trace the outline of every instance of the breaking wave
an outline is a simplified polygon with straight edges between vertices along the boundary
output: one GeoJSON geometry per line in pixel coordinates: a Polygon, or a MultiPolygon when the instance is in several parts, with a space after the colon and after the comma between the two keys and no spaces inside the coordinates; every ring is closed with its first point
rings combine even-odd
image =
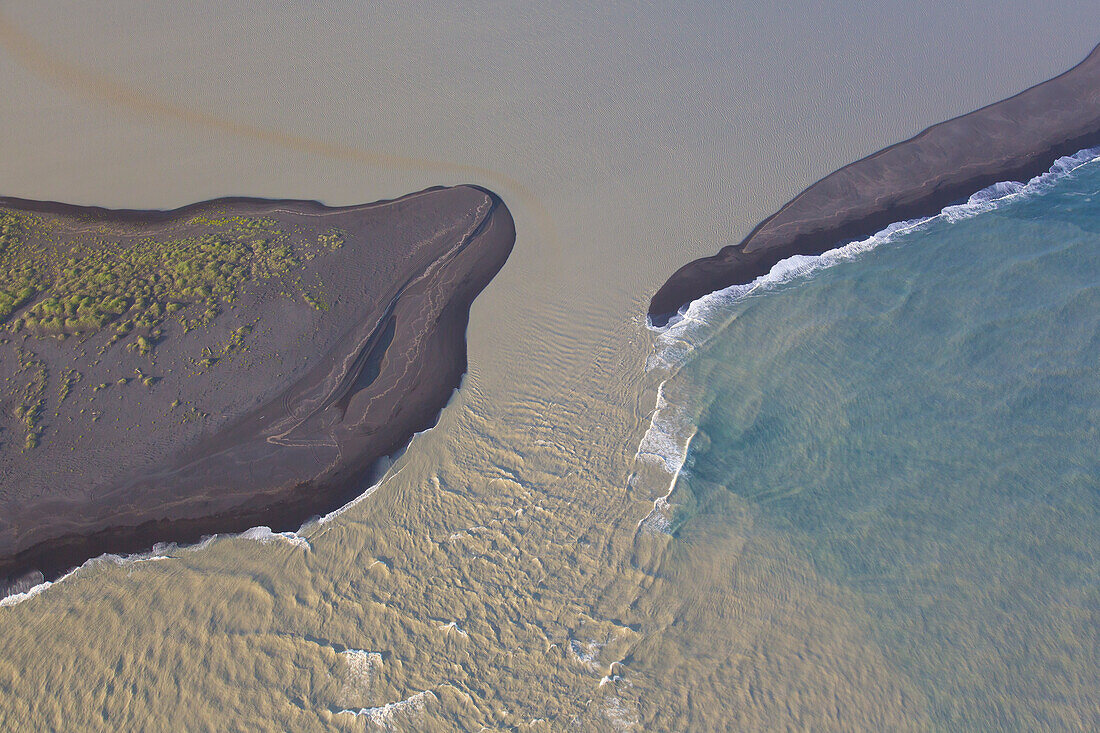
{"type": "MultiPolygon", "coordinates": [[[[275,532],[268,526],[253,527],[240,533],[224,533],[205,536],[195,544],[157,543],[149,551],[126,555],[107,553],[88,560],[52,581],[44,580],[23,590],[0,597],[0,608],[10,607],[32,598],[72,576],[79,571],[103,562],[110,562],[120,566],[173,559],[180,552],[189,552],[203,550],[216,540],[225,539],[238,539],[263,543],[283,542],[308,552],[313,548],[307,536],[309,529],[326,524],[369,497],[388,479],[396,475],[401,469],[394,470],[395,461],[404,453],[403,449],[393,455],[380,459],[370,473],[363,492],[344,505],[325,515],[309,519],[296,531],[275,532]]],[[[414,438],[422,434],[426,430],[415,434],[414,438]]]]}
{"type": "MultiPolygon", "coordinates": [[[[106,553],[88,560],[52,581],[44,580],[21,592],[12,593],[0,599],[0,608],[13,606],[36,596],[71,577],[84,568],[92,567],[106,562],[121,566],[166,560],[171,558],[178,550],[197,550],[207,546],[216,537],[205,537],[198,543],[188,546],[181,546],[176,543],[157,543],[149,551],[125,555],[106,553]]],[[[39,572],[38,577],[42,577],[39,572]]]]}
{"type": "Polygon", "coordinates": [[[240,539],[252,540],[267,544],[266,543],[281,541],[306,550],[310,550],[311,546],[307,539],[294,532],[289,531],[276,533],[266,526],[259,526],[247,530],[239,535],[240,539]]]}
{"type": "Polygon", "coordinates": [[[94,567],[103,563],[110,563],[120,566],[129,566],[149,562],[165,561],[176,558],[183,552],[196,552],[204,549],[217,540],[237,538],[265,543],[277,541],[284,542],[309,550],[310,546],[306,539],[293,532],[274,533],[269,527],[262,526],[249,529],[239,534],[217,534],[205,536],[197,543],[183,544],[172,542],[155,544],[149,551],[130,554],[105,553],[88,560],[52,581],[44,580],[21,592],[12,593],[0,599],[0,608],[13,606],[36,596],[85,569],[94,567]]]}
{"type": "Polygon", "coordinates": [[[1008,203],[1042,194],[1059,181],[1083,166],[1100,160],[1100,147],[1083,150],[1056,160],[1049,170],[1025,183],[1012,181],[998,182],[973,194],[965,203],[949,206],[933,216],[894,223],[865,239],[850,242],[816,256],[796,255],[776,263],[769,272],[746,284],[734,285],[702,297],[681,308],[664,327],[649,326],[657,335],[653,351],[647,359],[646,370],[664,369],[674,371],[688,360],[693,352],[734,319],[730,306],[746,297],[771,290],[834,265],[851,260],[911,232],[921,230],[934,222],[954,223],[997,209],[1008,203]]]}
{"type": "Polygon", "coordinates": [[[816,256],[796,255],[776,263],[769,272],[746,284],[735,285],[704,296],[686,305],[662,327],[647,326],[656,335],[653,348],[646,361],[646,371],[665,375],[659,386],[649,425],[634,456],[638,468],[630,480],[634,485],[646,467],[657,468],[665,474],[668,489],[654,500],[654,508],[639,524],[638,528],[667,533],[671,523],[672,506],[669,500],[688,455],[690,443],[696,432],[695,416],[690,406],[696,395],[676,395],[676,399],[669,399],[670,382],[697,350],[717,334],[722,333],[738,317],[734,305],[745,298],[771,291],[835,265],[856,259],[884,244],[891,243],[912,232],[923,230],[935,222],[952,223],[972,218],[1014,202],[1043,194],[1061,179],[1071,175],[1081,167],[1100,160],[1100,147],[1083,150],[1056,160],[1048,171],[1024,183],[1012,181],[998,182],[973,194],[965,203],[949,206],[933,216],[894,223],[865,239],[849,242],[816,256]]]}
{"type": "Polygon", "coordinates": [[[405,699],[375,707],[355,709],[348,709],[340,710],[339,713],[363,717],[370,723],[385,729],[389,729],[393,727],[405,716],[423,713],[427,703],[438,701],[436,696],[431,690],[425,690],[416,693],[405,699]]]}

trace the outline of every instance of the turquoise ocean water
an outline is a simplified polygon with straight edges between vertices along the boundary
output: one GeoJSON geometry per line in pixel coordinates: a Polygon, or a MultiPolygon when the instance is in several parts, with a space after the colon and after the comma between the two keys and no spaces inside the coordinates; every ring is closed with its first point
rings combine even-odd
{"type": "Polygon", "coordinates": [[[999,185],[929,221],[896,230],[829,255],[785,264],[788,273],[724,295],[662,337],[665,360],[679,365],[662,389],[664,443],[647,434],[650,447],[675,467],[687,437],[686,460],[654,528],[673,534],[677,543],[702,551],[750,511],[754,524],[783,534],[820,579],[843,588],[866,620],[866,629],[891,663],[927,695],[932,721],[945,728],[1098,726],[1100,709],[1089,697],[1100,683],[1100,163],[1086,150],[1027,185],[999,185]]]}

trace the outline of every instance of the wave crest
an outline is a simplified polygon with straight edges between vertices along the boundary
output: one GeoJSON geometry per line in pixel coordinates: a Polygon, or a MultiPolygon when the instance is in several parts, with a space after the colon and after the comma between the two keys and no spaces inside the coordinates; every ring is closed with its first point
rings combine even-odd
{"type": "Polygon", "coordinates": [[[699,298],[684,306],[661,328],[647,322],[648,328],[656,334],[652,351],[646,359],[646,372],[666,372],[665,379],[660,383],[649,427],[642,438],[635,456],[636,470],[630,479],[633,487],[649,465],[671,477],[667,492],[655,499],[653,509],[638,526],[668,532],[672,507],[669,500],[688,455],[688,449],[697,429],[694,416],[688,406],[693,394],[676,403],[667,399],[669,382],[692,357],[695,351],[731,324],[738,317],[733,305],[745,298],[775,289],[835,265],[855,259],[883,244],[894,242],[908,233],[924,229],[934,222],[956,223],[999,208],[1010,203],[1042,194],[1083,166],[1100,161],[1100,147],[1083,150],[1055,161],[1048,171],[1024,183],[1013,181],[998,182],[975,193],[964,203],[946,207],[934,216],[894,223],[865,239],[844,243],[817,256],[797,255],[777,262],[768,273],[746,284],[734,285],[699,298]]]}
{"type": "Polygon", "coordinates": [[[971,195],[965,203],[949,206],[933,216],[894,223],[865,239],[844,243],[817,256],[797,255],[777,262],[769,272],[746,284],[734,285],[699,298],[684,306],[661,328],[648,323],[648,328],[657,334],[655,346],[647,361],[647,371],[660,368],[674,369],[686,362],[694,351],[733,319],[730,306],[745,297],[773,289],[833,265],[850,260],[913,231],[920,230],[937,221],[952,223],[972,218],[1023,198],[1029,198],[1044,193],[1060,180],[1070,175],[1083,166],[1100,160],[1100,147],[1083,150],[1055,161],[1048,171],[1025,182],[1007,181],[995,183],[971,195]]]}

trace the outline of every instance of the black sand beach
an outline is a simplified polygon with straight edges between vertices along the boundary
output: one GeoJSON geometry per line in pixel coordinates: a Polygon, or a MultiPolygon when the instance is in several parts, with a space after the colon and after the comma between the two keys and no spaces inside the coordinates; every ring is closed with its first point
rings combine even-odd
{"type": "MultiPolygon", "coordinates": [[[[294,530],[309,517],[335,509],[361,493],[372,466],[402,448],[415,433],[432,426],[466,371],[465,331],[471,303],[504,264],[516,239],[512,217],[498,196],[474,186],[429,189],[397,200],[333,209],[315,202],[223,198],[170,211],[120,211],[0,198],[0,213],[32,216],[44,252],[79,241],[109,242],[122,250],[156,238],[197,237],[210,227],[262,226],[280,232],[273,245],[296,238],[306,243],[294,269],[246,281],[204,326],[181,327],[195,305],[181,304],[139,345],[137,330],[118,337],[112,324],[92,334],[4,333],[0,349],[0,373],[9,376],[0,425],[0,589],[18,590],[103,553],[134,553],[160,542],[192,543],[207,535],[266,525],[277,531],[294,530]],[[29,395],[38,400],[34,433],[17,420],[29,395]],[[343,244],[318,247],[332,237],[338,231],[343,244]]],[[[6,322],[35,313],[42,295],[17,306],[6,322]]]]}
{"type": "Polygon", "coordinates": [[[715,255],[690,262],[675,272],[655,294],[648,309],[651,323],[662,327],[680,307],[701,296],[733,285],[747,283],[769,271],[776,262],[796,254],[817,255],[844,242],[865,238],[895,222],[928,216],[996,182],[1029,179],[1047,170],[1055,159],[1100,144],[1100,45],[1084,61],[1065,73],[1007,99],[931,127],[912,138],[886,148],[838,170],[810,186],[759,225],[739,244],[724,247],[715,255]]]}

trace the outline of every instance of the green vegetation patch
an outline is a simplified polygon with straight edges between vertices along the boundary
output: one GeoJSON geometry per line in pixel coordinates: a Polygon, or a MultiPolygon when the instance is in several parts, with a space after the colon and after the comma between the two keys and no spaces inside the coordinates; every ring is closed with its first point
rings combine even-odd
{"type": "Polygon", "coordinates": [[[68,397],[74,384],[82,378],[82,374],[74,369],[68,369],[63,376],[58,391],[58,405],[62,404],[68,397]]]}
{"type": "MultiPolygon", "coordinates": [[[[19,359],[18,370],[6,377],[4,398],[23,436],[23,450],[34,449],[44,436],[43,419],[50,377],[46,363],[27,347],[29,339],[87,337],[103,333],[110,334],[99,347],[100,355],[123,340],[127,349],[150,355],[167,330],[205,328],[227,307],[235,303],[250,283],[273,282],[273,291],[321,310],[327,309],[321,284],[303,285],[304,264],[343,245],[343,233],[334,229],[319,234],[272,218],[229,216],[200,216],[171,224],[150,236],[149,229],[127,224],[104,225],[99,223],[0,209],[0,329],[23,338],[14,347],[19,359]]],[[[231,332],[225,344],[203,350],[203,368],[248,351],[247,341],[256,320],[231,332]]],[[[106,390],[120,395],[137,383],[151,389],[160,379],[137,368],[132,374],[86,385],[90,402],[106,390]]],[[[57,401],[54,418],[84,376],[76,368],[58,369],[50,395],[57,401]]],[[[191,406],[182,414],[185,420],[204,419],[206,414],[191,406]]],[[[91,422],[99,420],[100,412],[92,412],[91,422]]]]}
{"type": "Polygon", "coordinates": [[[45,405],[45,394],[48,377],[46,364],[33,353],[17,347],[19,359],[19,371],[8,379],[9,383],[13,378],[21,383],[14,389],[17,400],[14,411],[14,416],[22,425],[24,432],[24,450],[30,450],[38,445],[42,432],[41,418],[45,405]]]}
{"type": "Polygon", "coordinates": [[[0,211],[0,322],[12,331],[38,337],[95,334],[113,324],[112,344],[134,333],[128,347],[149,354],[169,317],[174,316],[185,331],[209,324],[225,305],[233,303],[247,282],[278,279],[285,282],[284,292],[317,307],[317,296],[305,291],[294,274],[310,259],[342,246],[342,234],[335,230],[311,237],[300,231],[282,231],[275,219],[236,217],[190,219],[184,226],[202,233],[176,237],[119,237],[113,241],[100,232],[68,238],[63,227],[30,214],[0,211]]]}
{"type": "Polygon", "coordinates": [[[31,300],[36,293],[38,281],[33,263],[33,258],[20,256],[27,223],[33,217],[17,216],[0,212],[0,264],[3,268],[3,277],[0,281],[0,323],[7,319],[13,311],[31,300]]]}

